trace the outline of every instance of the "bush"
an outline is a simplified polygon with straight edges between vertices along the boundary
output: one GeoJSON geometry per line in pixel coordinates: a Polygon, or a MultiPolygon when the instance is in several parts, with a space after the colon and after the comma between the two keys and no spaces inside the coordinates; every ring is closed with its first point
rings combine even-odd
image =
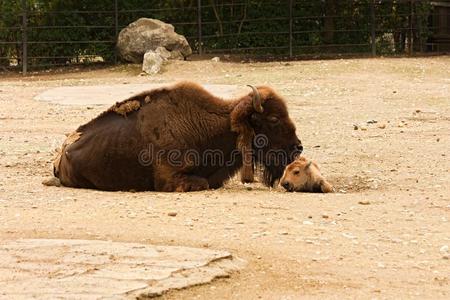
{"type": "MultiPolygon", "coordinates": [[[[27,0],[28,8],[28,47],[29,63],[33,65],[62,64],[88,62],[92,60],[110,62],[114,62],[116,33],[115,26],[114,0],[27,0]]],[[[233,52],[254,54],[287,55],[289,47],[289,0],[273,0],[269,1],[255,0],[203,0],[202,19],[203,48],[208,52],[233,52]]],[[[370,53],[371,27],[370,0],[320,0],[316,1],[296,0],[293,7],[293,43],[294,55],[332,53],[370,53]]],[[[164,1],[148,0],[118,0],[118,24],[119,30],[140,17],[150,17],[174,24],[177,32],[186,36],[194,50],[198,50],[197,1],[193,0],[164,1]]],[[[380,54],[404,53],[407,47],[410,7],[409,1],[376,1],[376,19],[377,48],[380,54]]],[[[11,59],[17,59],[20,64],[21,50],[21,1],[0,0],[0,58],[1,65],[8,65],[11,59]]],[[[414,33],[412,39],[416,50],[421,50],[429,34],[427,27],[427,20],[430,10],[430,1],[416,1],[414,9],[415,17],[413,21],[414,33]]]]}

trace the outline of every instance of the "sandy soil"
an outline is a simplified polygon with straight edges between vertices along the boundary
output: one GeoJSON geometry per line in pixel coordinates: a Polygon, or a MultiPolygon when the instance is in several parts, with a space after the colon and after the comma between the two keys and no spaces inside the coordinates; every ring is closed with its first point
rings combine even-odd
{"type": "Polygon", "coordinates": [[[11,76],[0,79],[0,238],[63,238],[96,239],[225,249],[248,261],[247,268],[227,279],[216,280],[213,284],[169,293],[164,298],[230,299],[367,298],[378,299],[393,298],[450,299],[450,153],[450,57],[346,60],[262,63],[177,62],[167,67],[163,74],[152,77],[139,77],[139,68],[131,66],[58,74],[50,74],[23,78],[11,76]],[[64,106],[37,102],[32,97],[49,88],[57,86],[120,83],[166,82],[187,79],[205,83],[232,84],[270,84],[288,99],[288,105],[307,155],[320,163],[323,174],[338,187],[339,193],[323,195],[315,194],[286,193],[280,190],[270,190],[256,185],[251,189],[234,182],[222,190],[183,194],[104,192],[42,186],[41,180],[52,173],[50,163],[55,148],[61,144],[65,134],[95,116],[107,107],[64,106]],[[372,119],[379,123],[368,124],[372,119]]]}

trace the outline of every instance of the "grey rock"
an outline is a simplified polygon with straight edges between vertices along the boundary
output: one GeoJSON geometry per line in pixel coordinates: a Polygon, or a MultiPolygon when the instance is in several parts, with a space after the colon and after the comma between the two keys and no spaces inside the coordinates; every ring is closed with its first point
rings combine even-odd
{"type": "Polygon", "coordinates": [[[157,53],[166,61],[171,60],[184,60],[184,57],[182,53],[178,50],[169,51],[165,48],[163,47],[159,47],[154,51],[157,53]]]}
{"type": "Polygon", "coordinates": [[[130,24],[120,32],[118,37],[117,46],[120,56],[126,61],[135,63],[139,63],[143,62],[144,54],[151,50],[156,51],[158,47],[162,47],[171,52],[171,56],[184,59],[192,54],[192,50],[184,36],[176,33],[173,26],[155,19],[141,18],[130,24]]]}
{"type": "Polygon", "coordinates": [[[171,54],[171,58],[169,59],[176,60],[184,60],[185,58],[182,53],[178,50],[174,50],[170,52],[171,54]]]}
{"type": "Polygon", "coordinates": [[[163,57],[159,54],[153,51],[149,51],[145,53],[142,67],[142,71],[146,73],[151,75],[156,74],[160,72],[164,61],[163,57]]]}
{"type": "MultiPolygon", "coordinates": [[[[171,52],[166,49],[167,48],[162,47],[158,47],[155,51],[156,54],[160,55],[163,60],[166,61],[170,59],[171,59],[171,52]]],[[[144,57],[144,63],[145,61],[145,55],[144,57]]]]}
{"type": "Polygon", "coordinates": [[[227,251],[181,247],[152,246],[143,244],[88,240],[69,240],[26,239],[12,241],[4,240],[0,242],[0,299],[141,299],[160,295],[170,290],[186,288],[195,285],[208,283],[216,278],[229,277],[232,272],[244,266],[245,262],[232,256],[227,251]]]}

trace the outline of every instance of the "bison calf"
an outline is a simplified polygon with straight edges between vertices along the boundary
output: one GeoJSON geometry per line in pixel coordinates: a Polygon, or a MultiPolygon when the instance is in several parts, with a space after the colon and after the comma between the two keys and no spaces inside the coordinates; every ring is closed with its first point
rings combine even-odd
{"type": "Polygon", "coordinates": [[[284,172],[283,176],[280,181],[280,185],[290,192],[311,192],[326,193],[333,192],[334,190],[331,184],[326,181],[321,174],[318,166],[314,161],[308,160],[304,157],[299,157],[299,158],[287,166],[284,172]]]}

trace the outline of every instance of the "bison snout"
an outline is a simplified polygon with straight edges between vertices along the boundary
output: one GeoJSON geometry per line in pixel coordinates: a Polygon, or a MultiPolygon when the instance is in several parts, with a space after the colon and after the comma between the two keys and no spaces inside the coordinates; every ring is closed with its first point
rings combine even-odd
{"type": "Polygon", "coordinates": [[[281,184],[283,188],[290,192],[294,191],[293,190],[293,186],[290,182],[286,181],[285,182],[281,182],[283,183],[281,184]]]}
{"type": "Polygon", "coordinates": [[[296,157],[300,155],[303,151],[303,147],[300,141],[297,141],[299,142],[291,146],[291,150],[293,155],[296,157]]]}
{"type": "Polygon", "coordinates": [[[303,152],[303,146],[301,144],[297,144],[295,145],[294,146],[294,150],[300,154],[303,152]]]}

